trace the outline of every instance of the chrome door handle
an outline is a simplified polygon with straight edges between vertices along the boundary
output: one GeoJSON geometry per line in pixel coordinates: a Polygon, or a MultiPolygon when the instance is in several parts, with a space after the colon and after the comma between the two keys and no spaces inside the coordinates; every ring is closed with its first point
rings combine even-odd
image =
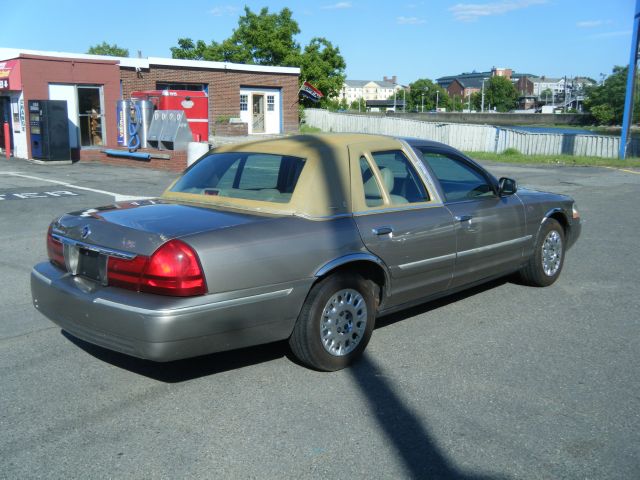
{"type": "Polygon", "coordinates": [[[461,222],[463,222],[471,220],[473,217],[470,215],[462,215],[458,216],[455,216],[455,220],[461,222]]]}
{"type": "Polygon", "coordinates": [[[374,228],[372,229],[372,233],[378,236],[391,235],[393,234],[393,228],[388,226],[382,226],[380,227],[374,228]]]}

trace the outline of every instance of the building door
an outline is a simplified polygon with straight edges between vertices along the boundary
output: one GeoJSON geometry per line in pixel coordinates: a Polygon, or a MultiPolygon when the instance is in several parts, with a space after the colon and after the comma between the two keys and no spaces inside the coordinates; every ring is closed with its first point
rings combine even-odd
{"type": "Polygon", "coordinates": [[[6,141],[8,141],[9,153],[12,149],[12,137],[10,132],[12,131],[11,116],[10,98],[8,97],[0,96],[0,149],[5,149],[6,141]],[[8,138],[5,138],[4,133],[4,123],[8,123],[9,128],[8,130],[9,134],[8,138]]]}
{"type": "Polygon", "coordinates": [[[253,108],[252,113],[252,133],[265,133],[265,118],[264,99],[264,95],[254,93],[252,97],[252,104],[253,108]]]}
{"type": "Polygon", "coordinates": [[[104,143],[104,131],[103,127],[104,119],[102,93],[102,86],[77,86],[78,107],[80,130],[80,142],[82,147],[102,146],[104,143]]]}
{"type": "Polygon", "coordinates": [[[239,116],[242,122],[248,124],[248,134],[277,134],[282,133],[282,99],[281,89],[252,87],[244,87],[240,89],[240,95],[239,116]]]}

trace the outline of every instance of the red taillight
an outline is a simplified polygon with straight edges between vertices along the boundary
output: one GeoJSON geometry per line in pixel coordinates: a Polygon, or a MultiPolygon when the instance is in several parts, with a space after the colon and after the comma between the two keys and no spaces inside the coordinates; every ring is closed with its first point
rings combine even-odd
{"type": "Polygon", "coordinates": [[[58,240],[53,237],[52,232],[52,226],[50,226],[48,230],[47,237],[47,249],[48,257],[52,263],[61,268],[66,269],[63,250],[63,244],[58,240]]]}
{"type": "Polygon", "coordinates": [[[108,285],[139,291],[140,285],[141,277],[148,260],[147,256],[138,256],[131,260],[112,257],[108,257],[108,285]]]}
{"type": "Polygon", "coordinates": [[[206,285],[198,257],[191,247],[179,240],[171,240],[163,245],[150,257],[138,256],[131,260],[127,260],[110,257],[108,263],[108,271],[109,285],[150,293],[175,296],[192,296],[206,294],[206,285]]]}

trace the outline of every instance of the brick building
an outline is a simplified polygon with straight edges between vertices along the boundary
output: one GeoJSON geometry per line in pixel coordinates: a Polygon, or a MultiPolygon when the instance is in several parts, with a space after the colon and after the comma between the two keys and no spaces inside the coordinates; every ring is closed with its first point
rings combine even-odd
{"type": "MultiPolygon", "coordinates": [[[[22,158],[33,158],[33,138],[28,109],[29,100],[66,100],[71,154],[73,159],[86,158],[105,148],[117,148],[116,102],[120,99],[128,99],[132,92],[142,90],[196,90],[205,92],[207,99],[209,134],[220,133],[233,126],[234,132],[253,134],[285,133],[298,130],[298,88],[299,68],[251,65],[162,58],[127,58],[69,53],[35,51],[0,48],[0,122],[9,124],[11,150],[14,156],[22,158]],[[230,126],[229,119],[235,120],[230,126]]],[[[0,148],[4,147],[4,138],[0,138],[0,148]]]]}

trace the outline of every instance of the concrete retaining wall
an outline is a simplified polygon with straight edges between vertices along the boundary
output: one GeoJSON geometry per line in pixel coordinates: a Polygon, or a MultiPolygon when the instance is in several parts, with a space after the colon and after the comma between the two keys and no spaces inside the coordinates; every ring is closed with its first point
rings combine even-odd
{"type": "MultiPolygon", "coordinates": [[[[307,125],[318,128],[326,132],[354,132],[420,138],[441,142],[465,151],[500,153],[511,147],[526,155],[557,155],[561,154],[610,158],[617,158],[621,137],[597,135],[529,133],[496,126],[429,122],[386,116],[377,116],[336,113],[318,109],[306,109],[305,114],[305,121],[307,125]]],[[[640,141],[635,137],[628,148],[628,156],[638,156],[640,152],[640,141]]]]}
{"type": "Polygon", "coordinates": [[[451,112],[423,113],[399,113],[386,113],[387,116],[404,118],[429,122],[448,123],[485,124],[503,126],[526,125],[554,124],[561,125],[589,125],[594,123],[593,117],[589,114],[531,114],[509,113],[473,113],[451,112]]]}

